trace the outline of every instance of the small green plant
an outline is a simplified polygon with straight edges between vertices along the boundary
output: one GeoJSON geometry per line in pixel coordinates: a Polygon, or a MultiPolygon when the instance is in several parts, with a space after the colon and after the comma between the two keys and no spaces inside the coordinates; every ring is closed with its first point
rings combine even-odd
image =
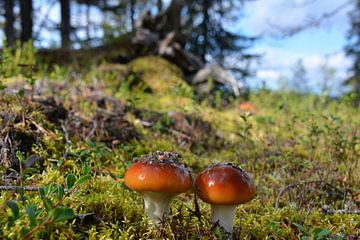
{"type": "Polygon", "coordinates": [[[303,234],[304,235],[300,238],[303,240],[321,240],[328,239],[343,240],[344,238],[343,236],[337,235],[332,235],[330,234],[332,233],[331,230],[316,227],[309,229],[306,228],[302,225],[297,223],[293,223],[303,234]],[[331,235],[331,239],[330,237],[329,239],[330,236],[331,235]]]}
{"type": "Polygon", "coordinates": [[[21,54],[21,58],[20,63],[17,65],[22,68],[22,72],[24,76],[26,81],[31,87],[31,99],[33,99],[34,90],[34,86],[36,82],[36,79],[34,75],[36,63],[35,51],[32,45],[32,41],[27,41],[23,46],[21,54]]]}
{"type": "Polygon", "coordinates": [[[3,78],[6,78],[7,74],[7,64],[6,64],[9,60],[9,53],[10,55],[8,48],[6,47],[6,43],[4,46],[5,40],[3,43],[3,49],[0,58],[0,91],[6,89],[6,85],[3,82],[3,78]]]}
{"type": "Polygon", "coordinates": [[[132,108],[138,105],[138,104],[141,100],[141,98],[137,96],[132,96],[126,99],[127,105],[131,108],[132,108]]]}
{"type": "Polygon", "coordinates": [[[158,131],[162,133],[168,132],[169,128],[175,123],[169,118],[168,114],[163,114],[159,120],[156,123],[154,127],[155,131],[158,131]]]}
{"type": "Polygon", "coordinates": [[[1,54],[0,69],[0,77],[5,78],[6,78],[12,75],[12,71],[13,71],[11,63],[12,63],[11,58],[12,58],[12,54],[10,49],[8,48],[5,39],[3,42],[3,46],[1,54]]]}
{"type": "Polygon", "coordinates": [[[23,180],[25,180],[29,174],[30,174],[36,171],[34,168],[25,168],[24,170],[23,165],[24,167],[25,163],[31,156],[29,158],[25,158],[25,157],[21,151],[17,151],[16,154],[16,156],[19,162],[19,166],[20,182],[21,186],[23,184],[23,180]]]}
{"type": "Polygon", "coordinates": [[[251,136],[251,132],[253,128],[253,126],[249,121],[252,116],[253,115],[249,112],[245,112],[245,113],[240,115],[240,117],[243,121],[244,122],[244,126],[238,128],[236,132],[242,139],[245,139],[250,140],[251,136]]]}
{"type": "Polygon", "coordinates": [[[40,187],[38,191],[41,200],[37,205],[34,199],[29,199],[25,196],[23,187],[17,187],[18,196],[16,199],[7,201],[6,206],[11,210],[8,216],[7,228],[10,229],[20,221],[23,221],[20,231],[21,238],[26,240],[31,238],[35,233],[49,225],[72,219],[75,217],[74,211],[70,208],[63,205],[64,200],[73,192],[74,192],[77,186],[91,178],[87,171],[78,177],[70,173],[66,178],[66,184],[67,190],[63,185],[57,184],[51,184],[45,187],[40,187]]]}
{"type": "Polygon", "coordinates": [[[0,91],[4,91],[2,90],[6,89],[6,86],[1,80],[0,78],[0,91]]]}

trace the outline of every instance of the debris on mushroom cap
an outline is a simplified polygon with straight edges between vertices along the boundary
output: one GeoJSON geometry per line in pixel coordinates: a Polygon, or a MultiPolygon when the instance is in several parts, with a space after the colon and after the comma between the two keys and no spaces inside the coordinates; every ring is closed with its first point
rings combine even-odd
{"type": "Polygon", "coordinates": [[[251,178],[245,171],[238,167],[230,163],[220,163],[209,167],[200,173],[196,180],[195,185],[195,190],[197,194],[202,200],[211,204],[222,205],[234,205],[244,203],[249,201],[254,198],[255,194],[255,187],[251,178]]]}
{"type": "Polygon", "coordinates": [[[154,163],[158,162],[163,163],[172,163],[185,166],[179,160],[181,159],[181,155],[179,153],[172,151],[174,152],[165,152],[157,151],[144,155],[143,155],[139,158],[135,158],[134,161],[137,162],[145,162],[154,163]]]}
{"type": "Polygon", "coordinates": [[[179,153],[173,152],[158,152],[148,154],[136,159],[134,164],[128,169],[125,175],[125,184],[131,189],[137,191],[167,192],[174,193],[179,193],[184,192],[190,189],[192,184],[190,171],[184,165],[178,161],[181,157],[179,153]]]}

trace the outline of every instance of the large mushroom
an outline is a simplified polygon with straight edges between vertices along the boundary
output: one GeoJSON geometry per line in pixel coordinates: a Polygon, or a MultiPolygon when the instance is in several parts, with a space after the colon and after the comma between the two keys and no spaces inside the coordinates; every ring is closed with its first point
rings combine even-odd
{"type": "Polygon", "coordinates": [[[148,154],[143,156],[134,163],[125,173],[125,183],[129,188],[142,194],[144,201],[144,205],[145,211],[149,219],[155,224],[159,224],[168,218],[170,211],[170,202],[173,197],[190,189],[192,185],[191,175],[189,170],[182,164],[178,161],[181,157],[177,152],[161,152],[157,152],[148,154]]]}
{"type": "Polygon", "coordinates": [[[229,163],[220,163],[207,168],[200,173],[195,182],[195,193],[205,202],[211,204],[212,212],[212,224],[218,224],[228,233],[232,236],[235,213],[238,204],[243,204],[253,199],[255,195],[255,187],[251,178],[245,171],[229,163]]]}

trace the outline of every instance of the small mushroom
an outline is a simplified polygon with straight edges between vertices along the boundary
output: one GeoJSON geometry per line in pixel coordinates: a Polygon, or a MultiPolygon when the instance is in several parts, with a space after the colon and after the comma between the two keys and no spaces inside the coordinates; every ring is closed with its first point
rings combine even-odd
{"type": "Polygon", "coordinates": [[[144,201],[145,212],[150,220],[157,225],[164,221],[168,218],[170,211],[170,202],[173,197],[190,189],[192,185],[191,175],[189,170],[182,164],[178,161],[181,156],[175,152],[155,152],[141,157],[126,171],[124,179],[126,184],[129,188],[142,194],[144,201]]]}
{"type": "Polygon", "coordinates": [[[232,235],[234,222],[235,212],[238,204],[243,204],[253,199],[255,195],[255,187],[251,178],[245,171],[229,163],[220,163],[207,168],[200,173],[195,182],[195,193],[205,202],[211,204],[212,212],[212,224],[219,224],[228,234],[232,235]]]}

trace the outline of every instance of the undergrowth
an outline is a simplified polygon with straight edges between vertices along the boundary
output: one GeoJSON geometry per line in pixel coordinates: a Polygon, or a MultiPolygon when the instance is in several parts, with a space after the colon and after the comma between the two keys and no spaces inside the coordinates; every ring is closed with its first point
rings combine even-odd
{"type": "Polygon", "coordinates": [[[34,238],[47,239],[221,239],[220,230],[212,227],[209,221],[210,206],[198,200],[201,213],[197,212],[193,191],[177,196],[172,203],[170,220],[162,226],[156,229],[149,226],[144,215],[141,196],[129,190],[123,183],[123,176],[135,157],[154,151],[178,151],[194,176],[207,166],[219,162],[231,162],[242,167],[251,174],[257,187],[256,199],[238,207],[235,220],[235,239],[358,239],[360,235],[360,217],[358,213],[360,201],[360,112],[345,99],[334,100],[317,96],[283,92],[271,92],[265,89],[250,94],[248,101],[256,107],[251,111],[244,111],[238,108],[243,99],[236,99],[224,107],[221,102],[213,103],[206,99],[198,101],[187,84],[179,82],[181,75],[178,69],[162,59],[143,57],[124,67],[131,68],[127,76],[118,81],[111,72],[102,73],[94,69],[86,73],[77,74],[68,69],[57,66],[45,72],[33,68],[33,62],[21,64],[21,55],[29,59],[35,58],[27,47],[13,53],[5,48],[1,64],[0,141],[1,186],[20,186],[0,191],[0,238],[9,239],[34,238]],[[291,184],[290,190],[279,196],[280,191],[291,184]],[[28,191],[28,186],[35,186],[35,191],[28,191]],[[161,76],[157,85],[152,83],[161,76]]]}

